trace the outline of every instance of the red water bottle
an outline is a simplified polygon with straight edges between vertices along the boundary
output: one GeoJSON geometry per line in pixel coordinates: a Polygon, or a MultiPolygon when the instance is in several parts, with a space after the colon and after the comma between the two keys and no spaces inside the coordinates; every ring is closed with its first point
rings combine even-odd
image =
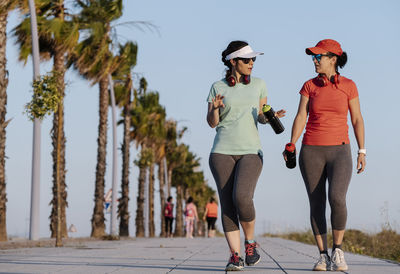
{"type": "Polygon", "coordinates": [[[286,164],[287,168],[292,169],[296,167],[296,151],[295,144],[291,143],[287,143],[289,144],[286,144],[284,154],[285,152],[286,160],[286,164]]]}

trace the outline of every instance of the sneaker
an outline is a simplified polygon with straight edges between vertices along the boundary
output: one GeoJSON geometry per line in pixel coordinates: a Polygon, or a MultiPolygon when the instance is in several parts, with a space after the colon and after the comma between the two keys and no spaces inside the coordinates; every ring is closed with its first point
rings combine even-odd
{"type": "Polygon", "coordinates": [[[328,255],[326,254],[320,254],[320,258],[319,259],[316,263],[313,268],[313,271],[325,271],[330,270],[331,261],[328,255]]]}
{"type": "Polygon", "coordinates": [[[253,266],[257,264],[260,260],[260,256],[256,248],[258,246],[256,242],[252,243],[247,243],[249,242],[245,241],[245,251],[246,255],[245,260],[247,265],[249,266],[253,266]]]}
{"type": "Polygon", "coordinates": [[[348,267],[346,262],[344,258],[344,253],[341,249],[337,248],[333,251],[332,256],[332,261],[331,259],[332,266],[332,270],[335,271],[344,271],[348,270],[348,267]]]}
{"type": "Polygon", "coordinates": [[[232,253],[228,263],[226,266],[225,271],[239,271],[243,269],[244,267],[244,262],[242,258],[241,258],[237,252],[233,253],[232,253]]]}

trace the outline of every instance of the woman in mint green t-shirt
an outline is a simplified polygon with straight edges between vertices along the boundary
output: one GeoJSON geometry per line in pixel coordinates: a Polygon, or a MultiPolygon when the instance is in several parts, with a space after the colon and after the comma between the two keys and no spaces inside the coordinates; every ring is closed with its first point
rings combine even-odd
{"type": "MultiPolygon", "coordinates": [[[[244,266],[244,262],[240,255],[240,233],[239,222],[242,227],[245,237],[245,250],[246,256],[245,261],[247,265],[254,265],[259,262],[260,256],[256,248],[257,244],[254,239],[255,213],[253,198],[255,189],[262,167],[262,153],[260,140],[257,127],[258,122],[265,124],[267,122],[261,110],[262,106],[267,103],[267,93],[266,84],[262,79],[250,76],[257,56],[263,53],[253,51],[245,41],[232,41],[222,53],[222,61],[228,67],[225,79],[213,83],[207,100],[208,106],[207,120],[211,128],[216,128],[216,134],[210,156],[209,163],[217,186],[220,199],[223,229],[230,249],[231,255],[225,270],[241,270],[244,266]]],[[[283,117],[285,113],[284,109],[275,113],[279,117],[283,117]]]]}

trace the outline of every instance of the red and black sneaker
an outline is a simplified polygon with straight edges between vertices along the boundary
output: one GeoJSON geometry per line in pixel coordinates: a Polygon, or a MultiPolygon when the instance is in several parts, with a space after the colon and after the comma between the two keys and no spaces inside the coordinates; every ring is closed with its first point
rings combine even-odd
{"type": "Polygon", "coordinates": [[[256,248],[258,245],[256,242],[250,243],[247,241],[245,241],[245,251],[246,255],[245,260],[247,265],[249,266],[253,266],[257,264],[260,260],[260,256],[256,248]]]}
{"type": "Polygon", "coordinates": [[[235,252],[231,254],[228,264],[226,266],[225,271],[239,271],[243,269],[244,267],[244,262],[242,258],[241,258],[237,252],[235,252]]]}

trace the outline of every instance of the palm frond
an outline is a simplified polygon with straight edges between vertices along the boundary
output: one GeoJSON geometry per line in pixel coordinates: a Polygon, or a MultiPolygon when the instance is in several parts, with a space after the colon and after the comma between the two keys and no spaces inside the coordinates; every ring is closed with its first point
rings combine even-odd
{"type": "Polygon", "coordinates": [[[147,21],[126,21],[128,22],[123,22],[113,25],[113,27],[117,27],[119,26],[123,27],[127,27],[131,29],[134,28],[138,29],[143,32],[145,32],[145,30],[150,30],[148,31],[154,32],[155,31],[160,37],[161,35],[159,29],[159,27],[151,22],[147,21]]]}

